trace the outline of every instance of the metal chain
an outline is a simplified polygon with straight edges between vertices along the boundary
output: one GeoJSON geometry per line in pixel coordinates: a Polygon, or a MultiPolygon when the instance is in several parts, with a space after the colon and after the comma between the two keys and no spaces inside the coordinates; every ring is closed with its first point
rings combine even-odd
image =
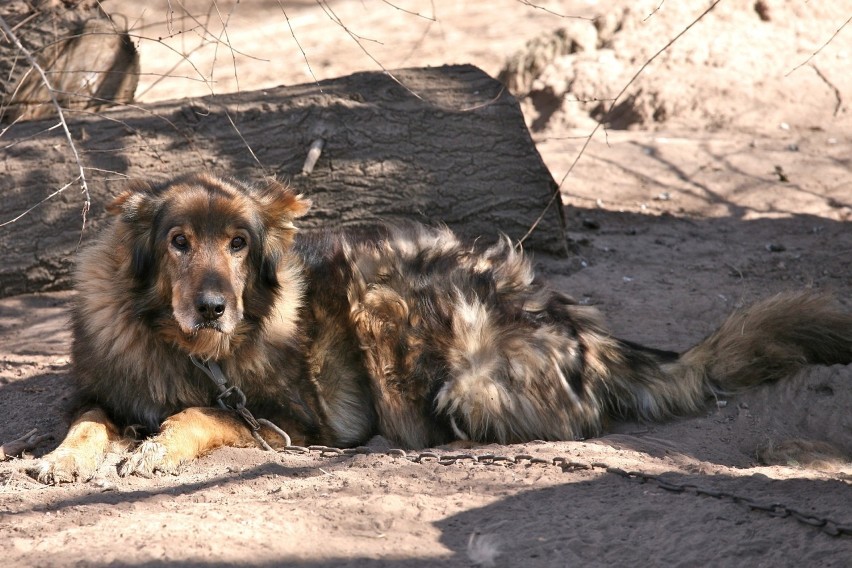
{"type": "Polygon", "coordinates": [[[635,471],[626,471],[622,469],[613,467],[607,467],[607,471],[627,479],[636,480],[641,483],[652,482],[662,489],[672,492],[681,493],[689,493],[699,496],[704,496],[722,500],[729,500],[734,503],[743,505],[750,510],[762,512],[774,517],[790,517],[803,524],[814,527],[831,536],[852,536],[852,524],[842,524],[828,518],[804,512],[780,503],[761,503],[750,498],[724,491],[700,487],[691,483],[678,483],[665,480],[656,475],[635,471]]]}
{"type": "Polygon", "coordinates": [[[656,475],[638,471],[628,471],[599,461],[586,463],[559,456],[548,459],[526,454],[511,456],[495,454],[447,453],[428,451],[409,453],[402,449],[378,449],[362,446],[351,448],[340,448],[321,445],[301,446],[293,445],[288,434],[267,419],[256,419],[245,406],[246,398],[240,387],[227,385],[227,380],[219,365],[213,361],[202,362],[190,355],[191,362],[204,372],[216,385],[220,392],[216,399],[221,408],[236,411],[248,425],[254,438],[260,447],[268,451],[275,451],[259,433],[261,424],[270,428],[283,438],[286,444],[277,451],[300,453],[318,452],[320,457],[366,455],[383,455],[402,458],[417,464],[433,462],[447,466],[460,462],[466,462],[489,465],[514,465],[526,463],[560,467],[563,472],[600,469],[623,478],[644,483],[652,482],[664,490],[677,493],[687,493],[724,500],[743,505],[750,510],[764,513],[774,517],[790,517],[802,524],[817,528],[828,535],[838,537],[852,537],[852,524],[842,524],[828,518],[807,513],[779,503],[760,503],[750,498],[724,491],[700,487],[691,483],[679,483],[665,480],[656,475]],[[225,398],[236,396],[238,400],[233,405],[225,402],[225,398]]]}
{"type": "Polygon", "coordinates": [[[817,528],[828,535],[838,537],[852,537],[852,524],[838,522],[828,518],[804,512],[780,503],[762,503],[748,497],[724,491],[701,487],[691,483],[679,483],[666,480],[656,475],[638,471],[629,471],[598,461],[586,463],[559,456],[548,459],[534,456],[530,454],[519,454],[512,456],[495,454],[447,453],[432,451],[425,451],[410,453],[402,449],[378,449],[362,446],[351,448],[340,448],[322,445],[300,446],[288,445],[277,450],[283,452],[306,453],[317,452],[322,457],[365,455],[383,455],[402,458],[418,464],[431,462],[447,466],[462,462],[490,465],[517,465],[521,464],[555,466],[560,467],[563,472],[600,469],[628,480],[634,480],[643,483],[651,482],[664,490],[677,493],[688,493],[698,496],[710,497],[743,505],[750,510],[761,512],[774,517],[790,517],[802,524],[817,528]]]}
{"type": "Polygon", "coordinates": [[[270,427],[282,436],[287,446],[291,444],[290,437],[282,430],[266,419],[257,420],[245,406],[247,401],[244,393],[237,385],[228,386],[227,379],[219,365],[214,361],[199,361],[196,357],[189,355],[190,361],[214,382],[219,391],[216,400],[220,408],[235,411],[248,425],[252,436],[261,448],[268,451],[275,451],[259,433],[261,423],[270,427]],[[231,397],[236,397],[236,403],[230,404],[225,400],[231,397]]]}

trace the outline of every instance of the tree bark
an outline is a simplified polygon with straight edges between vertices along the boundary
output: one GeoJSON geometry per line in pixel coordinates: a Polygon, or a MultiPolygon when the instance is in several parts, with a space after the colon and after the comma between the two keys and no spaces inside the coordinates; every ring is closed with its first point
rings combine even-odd
{"type": "MultiPolygon", "coordinates": [[[[400,84],[384,73],[367,72],[313,84],[142,105],[95,114],[73,114],[69,126],[85,171],[92,206],[83,225],[81,214],[84,200],[78,181],[19,219],[0,228],[0,247],[5,261],[0,266],[0,296],[68,288],[77,245],[93,236],[106,217],[105,207],[128,178],[160,179],[191,171],[210,171],[217,175],[256,179],[274,174],[311,198],[315,207],[301,223],[302,228],[357,226],[380,220],[413,219],[428,223],[445,223],[466,237],[494,239],[501,231],[516,241],[536,227],[523,246],[559,254],[566,251],[563,213],[557,186],[534,147],[515,99],[496,81],[471,65],[393,71],[400,84]],[[311,172],[302,174],[310,147],[323,149],[311,172]]],[[[0,181],[0,222],[7,222],[75,179],[80,171],[61,129],[51,120],[14,124],[0,139],[4,152],[0,181]]]]}

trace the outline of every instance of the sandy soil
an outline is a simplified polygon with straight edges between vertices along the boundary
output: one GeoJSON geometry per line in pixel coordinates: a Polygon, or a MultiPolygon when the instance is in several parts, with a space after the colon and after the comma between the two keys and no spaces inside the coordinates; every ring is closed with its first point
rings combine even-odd
{"type": "MultiPolygon", "coordinates": [[[[129,565],[374,566],[573,566],[650,565],[849,566],[852,536],[835,537],[793,518],[747,508],[741,500],[780,505],[852,528],[852,367],[813,368],[790,380],[710,405],[704,414],[661,424],[615,424],[610,435],[594,440],[481,447],[464,453],[553,458],[639,471],[700,489],[675,492],[652,480],[628,479],[600,466],[584,469],[544,464],[462,460],[445,466],[430,457],[419,463],[384,453],[386,441],[374,439],[370,455],[271,454],[256,450],[222,449],[188,466],[177,476],[119,479],[113,454],[92,483],[45,487],[28,478],[26,468],[57,444],[64,430],[60,410],[68,392],[70,334],[64,317],[70,292],[0,299],[0,441],[7,442],[34,428],[55,437],[22,458],[0,463],[0,560],[4,566],[129,565]]],[[[538,266],[559,287],[602,309],[617,335],[657,347],[682,350],[702,338],[733,308],[778,291],[808,287],[833,290],[846,310],[852,310],[852,161],[849,65],[852,28],[840,29],[852,13],[840,3],[828,8],[805,2],[760,2],[769,21],[761,20],[753,3],[731,0],[723,3],[654,63],[625,96],[624,130],[599,131],[562,186],[577,256],[565,259],[537,256],[538,266]]],[[[701,13],[707,2],[637,4],[627,1],[540,3],[496,2],[329,3],[338,17],[361,41],[386,68],[471,61],[493,74],[528,40],[567,25],[577,37],[591,37],[587,21],[564,18],[552,13],[622,18],[612,42],[554,58],[525,79],[530,94],[522,101],[539,149],[557,181],[567,174],[591,129],[595,104],[586,101],[583,112],[569,105],[577,98],[611,99],[649,57],[701,13]],[[395,5],[436,16],[435,22],[398,10],[395,5]]],[[[215,92],[312,80],[277,2],[242,2],[230,15],[227,40],[249,58],[211,44],[195,53],[200,74],[215,68],[215,92]]],[[[287,15],[318,79],[377,66],[315,2],[288,2],[287,15]]],[[[156,82],[156,74],[191,76],[143,41],[143,101],[211,92],[206,83],[174,78],[156,82]]],[[[177,13],[167,22],[165,6],[149,4],[142,20],[135,2],[110,2],[147,36],[162,37],[184,25],[187,31],[172,40],[189,51],[198,35],[177,13]]],[[[208,27],[228,17],[230,4],[220,3],[208,27]]],[[[194,14],[207,14],[205,1],[191,4],[194,14]]]]}

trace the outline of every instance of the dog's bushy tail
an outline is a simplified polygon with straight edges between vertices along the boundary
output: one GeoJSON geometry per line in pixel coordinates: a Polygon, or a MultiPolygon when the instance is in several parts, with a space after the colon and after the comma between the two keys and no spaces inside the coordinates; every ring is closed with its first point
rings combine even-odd
{"type": "Polygon", "coordinates": [[[725,392],[733,392],[768,381],[774,381],[792,375],[806,364],[847,364],[852,362],[852,315],[839,310],[830,295],[804,292],[779,295],[732,314],[716,332],[682,355],[679,363],[691,371],[704,374],[712,388],[725,392]]]}
{"type": "Polygon", "coordinates": [[[611,373],[608,388],[611,400],[619,400],[609,409],[616,415],[655,419],[697,411],[703,407],[709,397],[732,394],[762,383],[774,381],[793,375],[807,364],[852,364],[852,314],[842,312],[831,295],[812,292],[781,294],[731,314],[714,333],[676,358],[626,342],[621,342],[622,352],[620,359],[622,373],[611,373]]]}

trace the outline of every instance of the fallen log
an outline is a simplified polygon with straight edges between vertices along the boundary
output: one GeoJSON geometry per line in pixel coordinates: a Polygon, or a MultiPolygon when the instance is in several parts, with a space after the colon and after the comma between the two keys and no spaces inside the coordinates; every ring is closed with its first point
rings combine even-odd
{"type": "Polygon", "coordinates": [[[313,211],[301,222],[303,228],[358,226],[380,219],[413,219],[428,223],[445,223],[467,237],[494,237],[501,231],[517,241],[536,226],[523,246],[555,253],[565,253],[564,220],[558,189],[531,141],[516,100],[496,81],[471,65],[393,71],[393,78],[387,73],[367,72],[313,84],[124,107],[100,113],[68,111],[65,116],[80,159],[76,160],[62,129],[51,119],[14,124],[0,136],[3,157],[0,181],[0,243],[5,261],[0,266],[0,296],[68,288],[76,248],[96,232],[106,216],[105,207],[128,178],[159,179],[186,172],[204,170],[249,179],[275,176],[290,183],[314,201],[313,211]],[[91,206],[83,221],[85,194],[81,193],[80,172],[84,172],[91,206]]]}

